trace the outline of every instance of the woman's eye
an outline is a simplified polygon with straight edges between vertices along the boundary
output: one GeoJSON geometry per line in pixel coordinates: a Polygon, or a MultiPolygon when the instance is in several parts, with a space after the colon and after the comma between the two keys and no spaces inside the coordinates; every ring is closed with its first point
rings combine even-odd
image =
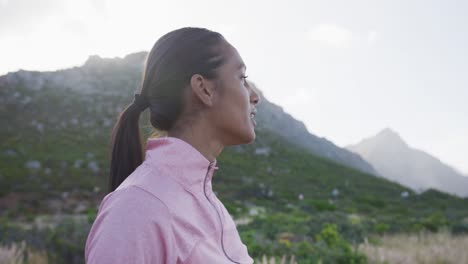
{"type": "Polygon", "coordinates": [[[248,76],[244,75],[242,75],[241,78],[242,79],[245,81],[248,76]]]}

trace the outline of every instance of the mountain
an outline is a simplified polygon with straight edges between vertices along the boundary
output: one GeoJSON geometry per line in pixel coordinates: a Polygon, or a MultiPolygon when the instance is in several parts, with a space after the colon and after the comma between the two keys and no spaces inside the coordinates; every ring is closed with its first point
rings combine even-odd
{"type": "Polygon", "coordinates": [[[386,128],[373,137],[367,138],[357,144],[346,147],[350,150],[360,155],[374,167],[380,175],[390,180],[394,181],[418,191],[423,191],[431,188],[464,197],[468,195],[468,179],[449,166],[438,159],[423,151],[410,147],[397,133],[390,129],[386,128]]]}
{"type": "Polygon", "coordinates": [[[42,72],[21,70],[17,72],[12,72],[0,77],[0,87],[15,86],[21,86],[32,91],[38,91],[46,87],[57,88],[63,90],[71,90],[85,94],[94,94],[123,95],[130,89],[135,89],[138,87],[143,68],[143,62],[148,52],[140,52],[127,55],[123,58],[102,58],[96,55],[90,56],[83,66],[55,71],[42,72]]]}
{"type": "MultiPolygon", "coordinates": [[[[117,117],[124,107],[133,100],[132,94],[138,89],[145,53],[136,53],[123,58],[105,59],[93,56],[83,66],[51,72],[18,71],[0,77],[0,244],[24,241],[54,257],[53,263],[84,263],[83,252],[86,237],[99,205],[106,192],[111,131],[117,117]]],[[[218,158],[218,166],[213,179],[213,189],[239,225],[238,230],[253,257],[257,258],[266,252],[274,255],[295,254],[298,263],[307,263],[319,252],[330,249],[316,240],[322,229],[329,236],[341,235],[348,241],[359,243],[371,234],[386,232],[396,233],[449,228],[455,233],[468,232],[468,200],[434,190],[416,193],[397,183],[360,171],[327,158],[339,152],[331,143],[309,134],[302,124],[273,104],[263,100],[263,109],[259,109],[255,143],[226,148],[218,158]],[[318,151],[324,148],[333,154],[316,153],[307,148],[308,143],[318,151]],[[292,144],[296,137],[302,140],[292,144]],[[327,224],[336,225],[336,230],[327,224]]],[[[143,136],[147,137],[152,131],[146,110],[139,123],[143,136]]],[[[342,249],[331,249],[330,254],[341,254],[342,249]]],[[[357,156],[344,153],[344,157],[352,159],[357,156]]],[[[348,263],[331,260],[324,263],[348,263]]]]}
{"type": "Polygon", "coordinates": [[[308,131],[304,124],[287,113],[279,106],[265,99],[259,104],[257,118],[261,127],[284,138],[284,139],[298,147],[304,148],[314,154],[331,160],[340,164],[357,169],[370,174],[377,174],[373,167],[359,156],[352,152],[337,146],[332,142],[322,137],[320,138],[308,131]]]}
{"type": "MultiPolygon", "coordinates": [[[[73,90],[85,94],[95,94],[119,96],[128,96],[132,89],[137,90],[145,58],[147,54],[145,51],[128,55],[122,59],[118,58],[109,59],[91,55],[82,67],[76,67],[54,72],[39,72],[21,71],[7,74],[0,79],[0,85],[7,86],[14,86],[21,85],[33,90],[39,90],[45,86],[56,87],[73,90]]],[[[259,128],[267,130],[280,136],[299,147],[304,148],[314,154],[370,174],[377,173],[372,167],[358,155],[336,145],[324,138],[319,138],[308,131],[304,124],[283,111],[281,107],[270,102],[262,94],[262,102],[258,108],[257,121],[259,128]]]]}

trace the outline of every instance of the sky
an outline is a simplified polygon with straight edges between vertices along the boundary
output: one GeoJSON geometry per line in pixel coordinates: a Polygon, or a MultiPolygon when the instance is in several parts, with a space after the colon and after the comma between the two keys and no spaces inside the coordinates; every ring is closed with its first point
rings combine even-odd
{"type": "Polygon", "coordinates": [[[158,38],[169,31],[186,26],[203,27],[220,32],[238,50],[246,64],[249,79],[255,82],[268,100],[281,106],[284,110],[303,122],[311,133],[327,139],[342,147],[356,143],[388,127],[394,130],[411,146],[429,153],[468,176],[468,1],[396,0],[347,0],[265,1],[245,0],[227,1],[213,0],[184,1],[62,0],[0,0],[0,75],[21,69],[47,71],[82,65],[90,55],[114,58],[141,51],[149,51],[158,38]]]}

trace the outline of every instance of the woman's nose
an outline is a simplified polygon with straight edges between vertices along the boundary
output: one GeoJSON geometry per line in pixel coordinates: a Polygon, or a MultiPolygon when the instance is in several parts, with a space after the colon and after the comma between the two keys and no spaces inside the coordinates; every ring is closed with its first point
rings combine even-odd
{"type": "Polygon", "coordinates": [[[252,90],[250,98],[251,98],[251,102],[256,105],[260,102],[260,97],[255,88],[253,87],[251,87],[251,91],[252,90]]]}

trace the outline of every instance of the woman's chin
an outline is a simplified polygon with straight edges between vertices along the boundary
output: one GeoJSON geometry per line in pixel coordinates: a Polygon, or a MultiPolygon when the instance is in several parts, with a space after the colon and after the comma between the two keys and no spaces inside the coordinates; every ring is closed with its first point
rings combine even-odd
{"type": "Polygon", "coordinates": [[[244,144],[254,143],[252,142],[254,142],[256,137],[256,133],[254,128],[253,127],[250,131],[249,135],[248,133],[247,141],[249,141],[244,144]]]}
{"type": "Polygon", "coordinates": [[[243,133],[241,137],[238,138],[237,142],[238,143],[234,145],[240,145],[253,143],[255,141],[256,135],[254,130],[253,129],[247,132],[248,133],[243,133]]]}
{"type": "Polygon", "coordinates": [[[237,133],[232,135],[230,142],[228,145],[238,145],[249,144],[254,142],[256,138],[256,135],[255,128],[251,122],[249,125],[248,125],[237,133]]]}

